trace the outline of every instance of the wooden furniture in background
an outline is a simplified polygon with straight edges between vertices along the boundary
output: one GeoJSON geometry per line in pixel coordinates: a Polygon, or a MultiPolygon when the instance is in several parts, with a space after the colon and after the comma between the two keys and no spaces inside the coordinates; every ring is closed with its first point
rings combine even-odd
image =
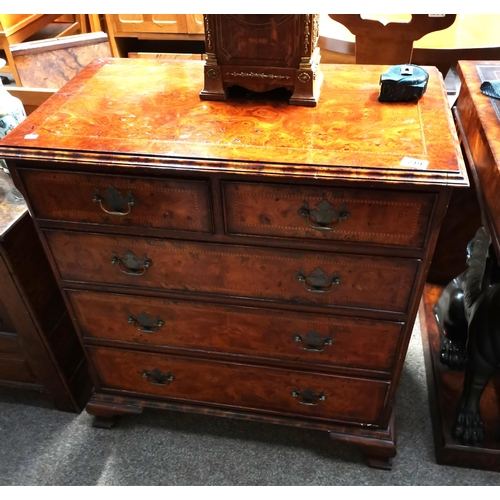
{"type": "Polygon", "coordinates": [[[135,38],[139,40],[163,40],[204,41],[204,27],[202,14],[106,14],[105,19],[113,57],[127,57],[129,51],[122,46],[121,42],[127,39],[135,38]]]}
{"type": "Polygon", "coordinates": [[[40,40],[12,45],[10,49],[22,87],[36,88],[59,89],[72,78],[84,67],[97,58],[111,57],[108,35],[103,32],[81,34],[60,38],[40,40]]]}
{"type": "Polygon", "coordinates": [[[13,87],[8,87],[8,92],[15,97],[19,98],[23,104],[25,110],[27,115],[29,115],[55,93],[54,89],[35,88],[13,87]]]}
{"type": "Polygon", "coordinates": [[[355,60],[357,64],[405,64],[413,62],[412,57],[414,41],[419,39],[428,33],[445,29],[451,26],[455,21],[457,15],[451,14],[443,15],[443,17],[435,17],[425,14],[410,14],[409,19],[397,20],[384,24],[378,20],[363,17],[359,14],[329,14],[330,18],[344,25],[355,37],[355,60]]]}
{"type": "Polygon", "coordinates": [[[324,430],[331,438],[360,446],[372,466],[388,468],[395,453],[394,401],[428,268],[452,187],[468,185],[442,78],[432,67],[427,92],[419,102],[385,104],[378,102],[380,66],[322,66],[325,77],[319,106],[313,108],[290,106],[285,101],[241,100],[226,103],[201,101],[198,94],[203,81],[203,62],[114,59],[93,62],[2,141],[0,152],[24,192],[90,362],[96,389],[87,408],[98,426],[111,426],[116,415],[141,412],[144,407],[166,408],[324,430]]]}
{"type": "MultiPolygon", "coordinates": [[[[500,59],[500,46],[498,34],[498,27],[500,23],[500,14],[456,14],[456,20],[449,28],[427,34],[413,43],[412,63],[425,66],[436,66],[445,76],[450,68],[455,66],[458,60],[485,59],[500,59]]],[[[355,37],[346,27],[322,14],[318,44],[322,51],[322,61],[331,62],[355,63],[355,37]]],[[[406,17],[398,15],[388,17],[406,17]]]]}
{"type": "MultiPolygon", "coordinates": [[[[449,370],[439,362],[440,341],[432,310],[433,306],[441,294],[442,288],[429,286],[426,290],[420,313],[426,359],[426,367],[435,438],[435,449],[438,463],[500,471],[500,436],[498,432],[500,421],[500,378],[498,374],[491,380],[481,399],[481,411],[484,423],[485,438],[481,446],[465,446],[454,440],[451,435],[457,409],[463,386],[463,373],[449,370]]],[[[500,79],[500,63],[496,61],[459,61],[458,72],[462,84],[456,107],[456,118],[459,135],[466,157],[485,224],[492,237],[492,243],[498,259],[500,256],[500,175],[498,159],[500,155],[500,107],[497,101],[480,93],[480,86],[483,79],[500,79]]],[[[466,249],[463,247],[464,265],[466,249]]],[[[467,218],[468,214],[464,212],[463,217],[467,218]]]]}
{"type": "Polygon", "coordinates": [[[226,100],[229,88],[236,85],[254,92],[262,92],[285,87],[291,94],[289,104],[305,106],[315,106],[318,101],[322,80],[322,76],[319,66],[319,50],[316,46],[319,26],[319,14],[254,14],[250,15],[232,14],[216,15],[205,15],[206,37],[205,43],[207,55],[204,76],[204,85],[199,97],[204,100],[226,100]]]}
{"type": "Polygon", "coordinates": [[[14,77],[16,84],[21,85],[15,66],[10,50],[10,45],[22,42],[35,33],[40,29],[53,22],[61,15],[59,14],[0,14],[0,47],[5,53],[7,64],[4,68],[4,71],[11,73],[14,77]]]}
{"type": "Polygon", "coordinates": [[[60,410],[80,412],[90,398],[91,383],[82,349],[46,257],[33,223],[21,194],[14,188],[11,178],[0,169],[0,388],[0,394],[11,389],[8,394],[29,391],[39,392],[60,410]]]}
{"type": "MultiPolygon", "coordinates": [[[[11,46],[23,42],[38,33],[48,29],[50,27],[56,29],[51,29],[52,35],[58,38],[73,35],[79,32],[84,33],[86,29],[83,23],[86,17],[85,15],[38,14],[0,14],[0,49],[5,53],[5,57],[8,65],[4,67],[4,71],[12,74],[17,86],[21,86],[21,82],[11,52],[11,46]]],[[[95,15],[88,15],[89,19],[95,17],[95,15]]]]}

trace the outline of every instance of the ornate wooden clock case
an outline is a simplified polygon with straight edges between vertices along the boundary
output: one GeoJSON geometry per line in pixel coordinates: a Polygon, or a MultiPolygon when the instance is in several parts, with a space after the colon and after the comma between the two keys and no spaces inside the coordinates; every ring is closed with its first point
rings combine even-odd
{"type": "Polygon", "coordinates": [[[262,92],[283,87],[293,92],[289,103],[295,105],[316,106],[322,81],[322,75],[319,68],[320,54],[316,46],[319,28],[319,14],[255,14],[249,15],[225,14],[223,15],[204,15],[206,49],[207,55],[204,73],[204,87],[200,94],[202,100],[226,100],[228,87],[237,85],[256,92],[262,92]]]}

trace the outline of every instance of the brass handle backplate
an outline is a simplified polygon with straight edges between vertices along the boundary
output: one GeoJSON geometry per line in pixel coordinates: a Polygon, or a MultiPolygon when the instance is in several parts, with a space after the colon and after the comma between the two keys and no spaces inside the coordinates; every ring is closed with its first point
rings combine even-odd
{"type": "Polygon", "coordinates": [[[165,374],[155,367],[151,372],[146,371],[148,370],[143,370],[142,377],[147,379],[147,381],[153,385],[162,386],[166,386],[170,384],[174,379],[175,381],[175,376],[169,372],[165,374]]]}
{"type": "Polygon", "coordinates": [[[339,228],[342,222],[347,220],[350,216],[350,214],[343,203],[339,208],[339,210],[335,210],[333,206],[325,199],[315,205],[316,209],[310,209],[309,204],[306,200],[302,206],[297,212],[301,217],[305,219],[310,228],[320,231],[333,231],[339,228]]]}
{"type": "Polygon", "coordinates": [[[135,276],[139,276],[144,275],[149,268],[153,264],[152,260],[147,258],[145,253],[142,258],[143,259],[138,258],[132,251],[127,250],[121,258],[114,251],[112,257],[110,261],[113,264],[118,264],[120,271],[126,274],[135,276]]]}
{"type": "Polygon", "coordinates": [[[295,277],[297,281],[301,282],[305,290],[312,293],[327,293],[331,292],[333,288],[341,283],[341,279],[336,271],[330,276],[319,267],[307,275],[304,270],[300,269],[299,273],[295,277]]]}
{"type": "Polygon", "coordinates": [[[330,335],[323,337],[319,333],[314,330],[312,330],[305,335],[303,335],[298,331],[293,338],[295,342],[299,343],[303,349],[309,352],[323,352],[327,346],[333,344],[333,340],[330,335]]]}
{"type": "Polygon", "coordinates": [[[319,405],[322,401],[326,400],[326,395],[322,392],[316,393],[310,388],[306,388],[301,391],[296,389],[291,392],[292,397],[297,398],[299,404],[309,406],[315,406],[319,405]]]}
{"type": "Polygon", "coordinates": [[[128,317],[128,323],[133,324],[136,329],[140,332],[150,334],[156,333],[164,324],[164,321],[157,316],[156,318],[153,318],[146,313],[142,312],[136,317],[132,315],[128,317]]]}

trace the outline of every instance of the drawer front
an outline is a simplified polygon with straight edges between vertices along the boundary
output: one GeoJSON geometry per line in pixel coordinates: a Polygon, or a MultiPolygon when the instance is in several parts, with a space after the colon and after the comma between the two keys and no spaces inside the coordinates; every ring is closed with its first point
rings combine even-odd
{"type": "Polygon", "coordinates": [[[21,348],[19,342],[19,338],[16,334],[12,333],[6,333],[0,331],[0,357],[2,353],[17,354],[21,354],[21,348]]]}
{"type": "Polygon", "coordinates": [[[102,339],[196,350],[311,363],[315,366],[340,366],[390,371],[393,364],[402,328],[402,323],[378,322],[313,314],[277,311],[244,307],[221,306],[212,304],[70,290],[68,295],[84,338],[102,339]]]}
{"type": "Polygon", "coordinates": [[[185,402],[220,405],[233,408],[282,413],[306,417],[351,422],[377,424],[390,383],[382,381],[314,374],[237,364],[213,362],[101,348],[87,347],[103,388],[127,391],[185,402]]]}
{"type": "Polygon", "coordinates": [[[432,194],[392,191],[388,190],[291,186],[246,183],[224,182],[224,189],[226,226],[228,234],[271,236],[290,238],[315,239],[356,242],[401,247],[423,248],[429,222],[436,197],[432,194]]]}
{"type": "Polygon", "coordinates": [[[36,382],[36,379],[25,360],[6,354],[0,354],[0,381],[4,380],[16,382],[31,383],[36,382]]]}
{"type": "Polygon", "coordinates": [[[14,333],[16,330],[8,312],[0,296],[0,332],[5,332],[14,333]]]}
{"type": "Polygon", "coordinates": [[[36,217],[42,219],[61,221],[81,222],[132,227],[141,227],[188,231],[211,232],[210,216],[207,184],[203,181],[157,180],[98,175],[30,170],[19,169],[19,173],[23,180],[36,217]]]}
{"type": "Polygon", "coordinates": [[[418,260],[374,257],[362,257],[312,252],[256,249],[237,246],[92,235],[77,233],[47,231],[46,235],[62,279],[66,280],[145,287],[175,291],[185,291],[242,297],[337,306],[371,308],[402,312],[406,311],[419,262],[418,260]]]}

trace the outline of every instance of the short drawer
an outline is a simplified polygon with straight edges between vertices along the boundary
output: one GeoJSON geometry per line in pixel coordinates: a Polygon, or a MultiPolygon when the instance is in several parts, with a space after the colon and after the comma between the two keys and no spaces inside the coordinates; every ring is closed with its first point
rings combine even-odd
{"type": "Polygon", "coordinates": [[[338,366],[385,371],[389,373],[393,365],[402,329],[402,323],[381,322],[304,313],[278,311],[259,308],[224,306],[201,302],[179,301],[83,291],[67,290],[68,295],[84,338],[129,342],[138,345],[162,346],[208,352],[230,354],[314,364],[317,368],[338,366]]]}
{"type": "Polygon", "coordinates": [[[19,169],[18,171],[24,183],[36,218],[58,221],[80,222],[131,227],[140,227],[188,231],[211,232],[208,191],[206,182],[194,180],[152,179],[73,173],[19,169]]]}
{"type": "Polygon", "coordinates": [[[389,382],[366,379],[314,374],[240,364],[196,360],[112,349],[87,347],[103,389],[112,389],[159,397],[175,401],[220,406],[228,408],[290,415],[355,423],[377,424],[390,386],[389,382]]]}
{"type": "Polygon", "coordinates": [[[224,182],[225,217],[227,233],[234,235],[253,235],[277,237],[345,241],[400,247],[423,248],[430,219],[436,197],[434,194],[418,192],[404,192],[388,190],[303,186],[289,186],[270,184],[224,182]]]}
{"type": "Polygon", "coordinates": [[[406,312],[419,264],[418,260],[285,250],[274,250],[215,244],[91,235],[80,233],[47,231],[46,235],[62,280],[145,287],[180,292],[193,292],[215,295],[333,306],[370,308],[401,312],[406,312]]]}

